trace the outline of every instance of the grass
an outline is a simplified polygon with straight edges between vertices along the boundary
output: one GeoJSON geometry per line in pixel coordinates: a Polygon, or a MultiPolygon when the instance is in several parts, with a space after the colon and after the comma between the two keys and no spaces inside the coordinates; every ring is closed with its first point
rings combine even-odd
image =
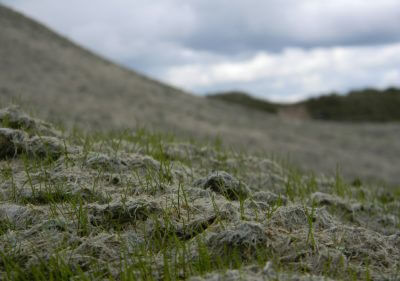
{"type": "MultiPolygon", "coordinates": [[[[303,274],[307,272],[344,280],[373,279],[372,270],[380,270],[372,253],[368,267],[358,268],[356,258],[348,256],[342,270],[333,270],[338,265],[329,259],[314,270],[304,265],[310,262],[307,258],[320,256],[319,249],[325,247],[326,234],[317,227],[319,205],[309,200],[311,194],[320,191],[358,202],[371,202],[399,220],[400,210],[394,203],[399,202],[400,193],[389,191],[378,196],[379,188],[368,188],[360,181],[355,184],[344,182],[338,168],[336,177],[321,184],[321,178],[314,174],[305,174],[294,168],[284,167],[281,184],[266,184],[275,171],[266,170],[258,162],[267,157],[262,155],[254,156],[225,147],[220,138],[204,143],[197,142],[183,143],[173,136],[156,133],[144,130],[86,134],[76,129],[65,137],[63,154],[57,158],[22,153],[15,158],[0,160],[0,182],[4,191],[1,195],[1,204],[14,204],[24,207],[23,211],[0,210],[0,280],[180,280],[212,272],[222,274],[229,270],[236,269],[248,275],[248,266],[255,265],[261,268],[270,260],[278,273],[303,274]],[[250,207],[260,203],[252,198],[239,196],[232,198],[223,193],[202,190],[192,184],[194,180],[206,176],[213,170],[223,170],[237,178],[240,182],[248,183],[252,193],[266,189],[279,195],[277,202],[261,207],[250,207]],[[254,249],[240,246],[224,247],[217,255],[209,240],[211,234],[231,229],[234,224],[246,221],[253,222],[266,227],[267,243],[254,249]],[[286,207],[283,198],[288,198],[288,205],[293,206],[299,205],[305,214],[305,224],[290,232],[283,226],[274,228],[278,211],[286,207]],[[301,251],[303,241],[311,250],[293,262],[286,262],[281,259],[288,244],[291,252],[301,251]],[[88,166],[88,160],[95,155],[107,155],[110,165],[88,166]],[[71,152],[70,147],[77,147],[77,152],[71,152]]],[[[329,212],[344,224],[359,226],[349,219],[344,220],[335,206],[329,206],[329,212]]],[[[367,214],[380,219],[379,211],[367,214]]],[[[389,267],[392,274],[396,273],[394,265],[389,267]]]]}

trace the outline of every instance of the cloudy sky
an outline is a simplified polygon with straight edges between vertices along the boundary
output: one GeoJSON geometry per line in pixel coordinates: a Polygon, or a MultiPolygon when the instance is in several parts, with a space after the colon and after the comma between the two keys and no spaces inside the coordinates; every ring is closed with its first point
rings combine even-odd
{"type": "Polygon", "coordinates": [[[117,62],[161,80],[198,94],[234,89],[246,91],[254,95],[276,101],[296,101],[306,97],[334,91],[344,92],[350,89],[369,87],[383,88],[389,86],[400,86],[400,0],[338,0],[332,1],[314,0],[104,0],[1,0],[0,1],[36,19],[78,43],[117,62]]]}

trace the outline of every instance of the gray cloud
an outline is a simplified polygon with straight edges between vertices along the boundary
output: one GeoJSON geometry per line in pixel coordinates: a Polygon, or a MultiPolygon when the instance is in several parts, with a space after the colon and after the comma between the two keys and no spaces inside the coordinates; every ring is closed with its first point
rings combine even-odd
{"type": "Polygon", "coordinates": [[[308,1],[288,0],[258,1],[254,0],[244,1],[201,1],[197,1],[193,8],[197,11],[196,18],[195,32],[184,39],[184,43],[192,48],[210,50],[224,53],[228,51],[233,52],[256,50],[280,51],[288,46],[293,46],[309,48],[318,46],[325,47],[343,45],[350,45],[381,44],[392,43],[400,40],[400,2],[391,0],[375,1],[350,1],[346,0],[324,1],[318,1],[312,0],[308,1]]]}
{"type": "Polygon", "coordinates": [[[339,0],[331,1],[309,0],[220,0],[216,1],[198,0],[189,1],[179,0],[158,0],[151,1],[137,0],[133,1],[123,0],[108,1],[102,0],[72,1],[50,0],[6,0],[5,2],[39,18],[67,35],[82,40],[84,36],[89,43],[96,40],[96,34],[107,32],[109,37],[118,37],[125,46],[128,41],[140,41],[147,43],[170,41],[185,48],[202,51],[234,54],[259,50],[280,51],[289,46],[306,48],[351,45],[385,44],[400,41],[400,2],[396,0],[339,0]]]}
{"type": "Polygon", "coordinates": [[[396,0],[339,0],[331,1],[309,0],[191,0],[113,0],[68,0],[0,0],[44,23],[77,42],[113,60],[160,79],[192,91],[205,92],[235,88],[246,90],[262,96],[277,99],[293,100],[313,93],[334,90],[346,90],[354,87],[396,85],[400,84],[399,74],[392,62],[400,56],[400,50],[395,43],[400,41],[400,2],[396,0]],[[347,58],[355,61],[346,69],[340,69],[341,60],[337,60],[337,47],[347,54],[347,58]],[[288,71],[296,65],[304,67],[292,72],[288,71]],[[371,56],[375,58],[375,63],[365,64],[371,56]],[[280,74],[276,75],[276,69],[280,69],[280,74]],[[263,61],[262,55],[269,59],[263,61]]]}

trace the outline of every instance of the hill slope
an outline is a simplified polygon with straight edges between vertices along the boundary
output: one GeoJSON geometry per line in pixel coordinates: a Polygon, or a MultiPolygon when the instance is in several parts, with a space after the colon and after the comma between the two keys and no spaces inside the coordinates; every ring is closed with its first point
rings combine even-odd
{"type": "Polygon", "coordinates": [[[282,116],[303,119],[310,119],[346,122],[400,122],[400,89],[392,87],[384,90],[367,89],[352,91],[343,95],[335,94],[325,95],[305,100],[301,102],[290,104],[283,104],[275,103],[253,97],[247,93],[234,91],[213,94],[206,96],[209,98],[224,101],[233,104],[244,106],[250,109],[263,111],[264,112],[278,114],[282,116]]]}
{"type": "Polygon", "coordinates": [[[265,112],[274,114],[278,112],[280,105],[263,100],[258,99],[251,96],[246,93],[238,91],[232,91],[228,92],[207,95],[207,98],[212,99],[220,100],[234,104],[242,105],[251,109],[259,110],[265,112]]]}
{"type": "Polygon", "coordinates": [[[282,119],[271,115],[218,101],[193,96],[148,78],[109,62],[85,50],[54,33],[45,27],[7,8],[0,6],[0,86],[1,102],[6,105],[16,99],[26,108],[32,109],[41,117],[54,121],[61,120],[69,125],[105,130],[144,127],[175,132],[180,135],[198,138],[221,136],[223,142],[238,147],[244,147],[249,151],[267,151],[284,157],[288,156],[303,168],[330,173],[334,172],[339,162],[344,175],[352,179],[356,177],[380,179],[390,183],[399,183],[398,170],[400,155],[400,126],[392,124],[381,126],[366,124],[358,126],[350,126],[331,123],[307,122],[282,119]]]}
{"type": "Polygon", "coordinates": [[[352,91],[345,95],[341,95],[333,94],[316,98],[310,99],[302,103],[307,109],[311,117],[317,119],[336,121],[365,122],[369,121],[380,122],[400,121],[400,89],[393,88],[389,88],[385,90],[366,89],[364,90],[352,91]]]}

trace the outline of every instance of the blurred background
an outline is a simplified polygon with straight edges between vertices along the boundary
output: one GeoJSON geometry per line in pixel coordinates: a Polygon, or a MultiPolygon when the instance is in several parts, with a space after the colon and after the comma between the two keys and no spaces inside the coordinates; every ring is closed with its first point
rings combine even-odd
{"type": "Polygon", "coordinates": [[[230,90],[241,90],[272,101],[285,102],[299,101],[309,97],[332,92],[344,93],[350,90],[371,87],[382,89],[391,86],[400,86],[400,2],[395,0],[340,0],[334,1],[300,0],[237,1],[225,0],[213,1],[157,0],[153,1],[135,0],[97,1],[27,0],[3,0],[2,2],[45,24],[56,31],[85,47],[114,61],[158,79],[197,94],[230,90]]]}
{"type": "Polygon", "coordinates": [[[338,166],[349,180],[361,178],[391,184],[399,184],[400,144],[400,2],[395,0],[339,0],[335,1],[299,0],[238,1],[134,0],[97,1],[25,0],[0,0],[0,101],[2,106],[17,104],[43,118],[75,127],[105,130],[134,129],[140,127],[175,133],[183,137],[200,139],[221,138],[227,145],[255,153],[266,153],[292,161],[301,168],[334,175],[338,166]]]}

